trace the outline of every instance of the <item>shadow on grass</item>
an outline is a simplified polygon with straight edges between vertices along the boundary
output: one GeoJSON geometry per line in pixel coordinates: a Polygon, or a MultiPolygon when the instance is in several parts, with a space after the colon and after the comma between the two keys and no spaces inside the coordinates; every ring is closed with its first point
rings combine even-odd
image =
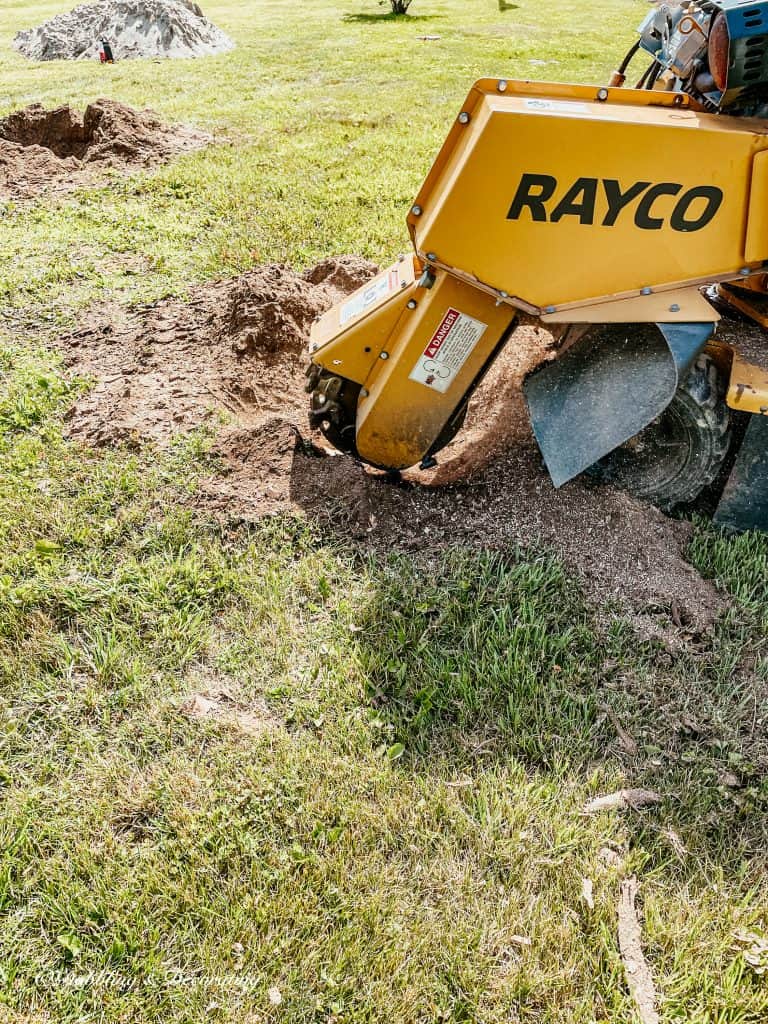
{"type": "MultiPolygon", "coordinates": [[[[764,737],[764,720],[755,722],[753,705],[766,686],[758,680],[736,688],[724,672],[743,644],[743,631],[724,623],[704,650],[685,650],[674,656],[658,642],[640,640],[628,622],[600,623],[557,559],[530,551],[507,552],[453,551],[431,565],[400,556],[392,559],[361,618],[356,648],[374,713],[389,723],[391,739],[405,745],[404,759],[417,773],[435,759],[470,777],[515,759],[539,777],[586,777],[602,764],[607,778],[621,776],[625,787],[657,790],[665,801],[635,821],[651,861],[661,865],[670,857],[669,830],[691,851],[732,866],[742,857],[762,857],[768,841],[768,746],[764,737]]],[[[697,873],[692,859],[680,870],[697,873]]]]}
{"type": "Polygon", "coordinates": [[[461,550],[448,553],[427,571],[419,558],[394,557],[381,572],[381,587],[372,594],[357,634],[359,659],[369,686],[371,704],[387,717],[395,735],[416,758],[438,754],[466,770],[479,759],[514,756],[534,767],[552,768],[566,760],[588,763],[611,738],[604,728],[597,726],[598,710],[594,684],[605,656],[592,628],[591,616],[561,565],[550,556],[518,551],[503,553],[461,550]]]}
{"type": "Polygon", "coordinates": [[[391,12],[385,12],[377,14],[348,13],[342,16],[342,21],[346,23],[365,24],[377,24],[387,22],[394,22],[402,24],[437,20],[441,20],[445,17],[442,15],[425,15],[395,14],[391,12]]]}
{"type": "MultiPolygon", "coordinates": [[[[419,533],[423,542],[417,550],[408,545],[408,519],[401,521],[403,551],[395,533],[367,566],[366,601],[355,613],[354,659],[366,684],[366,704],[391,744],[402,744],[401,764],[418,775],[435,763],[472,778],[517,759],[536,778],[602,779],[599,785],[656,790],[665,802],[635,819],[634,834],[655,864],[677,858],[666,837],[672,830],[691,853],[680,870],[693,872],[696,856],[735,867],[741,858],[762,858],[768,843],[768,711],[764,711],[768,671],[759,661],[765,650],[765,563],[758,557],[768,542],[758,538],[756,551],[721,540],[711,549],[700,540],[693,554],[701,572],[727,580],[732,594],[760,591],[753,607],[743,604],[710,634],[660,638],[642,624],[590,606],[573,576],[553,555],[529,549],[485,550],[477,546],[449,549],[433,545],[441,526],[426,517],[419,533]]],[[[330,541],[348,547],[351,539],[368,536],[356,510],[328,494],[318,501],[316,459],[295,459],[290,492],[330,541]]],[[[373,517],[389,515],[383,494],[373,517]]]]}

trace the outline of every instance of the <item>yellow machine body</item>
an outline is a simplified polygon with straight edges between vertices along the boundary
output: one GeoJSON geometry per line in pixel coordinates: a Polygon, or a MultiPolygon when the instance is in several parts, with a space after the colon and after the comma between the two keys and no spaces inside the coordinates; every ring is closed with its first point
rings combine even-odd
{"type": "MultiPolygon", "coordinates": [[[[716,327],[719,315],[701,293],[702,285],[732,282],[747,291],[768,266],[768,131],[766,121],[705,113],[684,93],[587,87],[485,79],[474,85],[407,217],[415,255],[402,260],[320,319],[311,333],[311,358],[316,367],[355,386],[346,390],[347,411],[354,420],[355,440],[346,447],[375,466],[399,469],[429,458],[509,333],[519,309],[553,324],[657,324],[671,351],[671,371],[653,402],[664,403],[716,327]]],[[[747,374],[741,388],[735,379],[728,398],[733,407],[764,414],[768,408],[768,346],[761,367],[733,359],[734,373],[747,374]]],[[[584,468],[578,460],[554,476],[556,484],[584,468]]]]}
{"type": "MultiPolygon", "coordinates": [[[[418,284],[411,264],[403,274],[401,262],[385,271],[349,299],[346,308],[355,310],[365,296],[378,295],[371,305],[334,338],[312,354],[315,362],[330,371],[342,374],[362,385],[357,407],[356,448],[359,455],[373,465],[400,470],[418,463],[433,445],[462,398],[471,389],[516,316],[510,306],[496,304],[488,295],[441,271],[429,279],[429,288],[418,284]],[[397,293],[387,293],[385,284],[397,271],[402,273],[397,293]]],[[[328,334],[340,317],[344,318],[345,303],[333,308],[314,326],[313,345],[328,334]]]]}
{"type": "Polygon", "coordinates": [[[468,273],[487,286],[546,312],[640,293],[645,288],[668,290],[682,285],[737,277],[745,266],[759,268],[768,255],[768,167],[768,130],[764,122],[704,113],[691,108],[683,94],[508,83],[502,94],[494,80],[476,84],[407,218],[416,251],[443,266],[468,273]]]}
{"type": "Polygon", "coordinates": [[[728,391],[726,397],[728,405],[734,410],[755,415],[768,415],[768,359],[762,366],[751,363],[744,359],[738,352],[734,352],[728,391]]]}

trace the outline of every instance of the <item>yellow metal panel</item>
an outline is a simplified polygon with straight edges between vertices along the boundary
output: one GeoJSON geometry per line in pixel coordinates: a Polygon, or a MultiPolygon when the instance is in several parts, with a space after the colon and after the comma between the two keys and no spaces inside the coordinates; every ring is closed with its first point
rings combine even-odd
{"type": "Polygon", "coordinates": [[[664,323],[685,322],[715,323],[721,319],[720,315],[701,293],[697,287],[663,292],[655,292],[647,296],[641,296],[563,309],[554,314],[544,315],[540,319],[545,323],[664,323]]]}
{"type": "Polygon", "coordinates": [[[596,101],[596,90],[509,83],[505,92],[490,91],[492,83],[478,83],[465,104],[465,116],[455,125],[410,214],[409,223],[418,252],[444,266],[461,269],[483,283],[541,308],[598,300],[651,288],[677,286],[719,275],[737,275],[745,261],[744,252],[753,158],[768,146],[764,123],[701,113],[652,93],[623,95],[623,90],[609,90],[606,102],[596,101]],[[514,205],[515,196],[535,198],[538,189],[525,175],[556,184],[543,206],[514,205]]]}
{"type": "Polygon", "coordinates": [[[416,274],[421,271],[413,256],[401,259],[344,300],[330,309],[313,325],[310,335],[310,351],[313,362],[345,378],[362,384],[375,364],[390,335],[416,289],[416,274]]]}
{"type": "Polygon", "coordinates": [[[745,263],[751,263],[768,258],[768,152],[756,153],[753,163],[752,177],[750,193],[747,232],[745,246],[745,263]]]}
{"type": "Polygon", "coordinates": [[[404,314],[388,344],[366,382],[358,404],[357,447],[361,456],[371,463],[392,468],[404,468],[418,463],[429,450],[486,363],[514,318],[514,310],[505,305],[499,305],[488,295],[444,273],[438,272],[433,289],[417,289],[418,306],[404,314]],[[438,345],[451,346],[450,358],[445,357],[446,347],[438,354],[435,350],[438,345]],[[456,372],[443,374],[451,364],[456,372]]]}
{"type": "Polygon", "coordinates": [[[726,399],[729,406],[741,412],[768,415],[768,370],[747,362],[740,357],[738,352],[734,352],[731,373],[730,383],[726,399]]]}

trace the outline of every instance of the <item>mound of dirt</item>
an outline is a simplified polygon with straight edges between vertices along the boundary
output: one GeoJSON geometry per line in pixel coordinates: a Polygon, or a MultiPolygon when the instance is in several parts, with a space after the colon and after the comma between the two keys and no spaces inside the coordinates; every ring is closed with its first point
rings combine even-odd
{"type": "Polygon", "coordinates": [[[532,442],[532,431],[522,389],[524,379],[535,368],[554,357],[562,330],[554,333],[521,314],[511,343],[503,349],[480,387],[471,399],[464,425],[455,441],[440,454],[438,467],[425,476],[432,486],[440,486],[464,480],[515,445],[532,442]]]}
{"type": "Polygon", "coordinates": [[[186,0],[101,0],[101,2],[80,5],[69,12],[60,14],[36,28],[21,31],[15,36],[13,45],[23,56],[36,61],[90,59],[98,60],[102,41],[108,42],[116,60],[140,58],[188,58],[212,55],[232,50],[235,44],[225,33],[205,18],[197,4],[186,0]]]}
{"type": "MultiPolygon", "coordinates": [[[[589,597],[598,602],[610,601],[640,614],[637,623],[647,630],[649,621],[643,617],[659,615],[694,634],[708,629],[725,606],[724,598],[687,563],[684,553],[691,534],[691,525],[666,518],[657,510],[615,490],[581,478],[555,491],[533,441],[517,442],[462,482],[432,487],[409,479],[394,485],[381,474],[363,469],[344,456],[323,457],[307,443],[298,427],[280,415],[255,428],[227,431],[216,441],[214,452],[221,460],[222,470],[203,485],[202,504],[227,519],[254,521],[283,510],[302,510],[332,531],[385,552],[398,549],[429,556],[452,547],[504,550],[516,545],[535,549],[552,548],[579,576],[589,597]]],[[[654,627],[648,635],[660,635],[654,627]]]]}
{"type": "Polygon", "coordinates": [[[211,136],[183,126],[168,126],[151,110],[138,111],[113,100],[100,99],[80,113],[68,105],[49,110],[36,103],[0,119],[0,198],[27,198],[45,191],[66,189],[95,180],[104,168],[150,167],[166,161],[175,155],[203,147],[211,142],[211,136]]]}
{"type": "MultiPolygon", "coordinates": [[[[180,431],[233,418],[242,425],[257,426],[278,414],[293,423],[305,424],[307,397],[303,389],[306,360],[304,351],[311,322],[340,296],[330,279],[316,285],[280,265],[268,265],[248,272],[235,279],[211,283],[194,290],[188,303],[172,298],[153,306],[110,311],[62,342],[66,362],[77,374],[95,378],[97,384],[70,412],[70,434],[98,445],[129,439],[149,439],[163,444],[180,431]]],[[[376,273],[375,265],[350,257],[339,260],[336,272],[359,285],[376,273]]]]}
{"type": "Polygon", "coordinates": [[[322,263],[300,276],[280,264],[257,268],[240,277],[195,288],[188,303],[172,298],[150,306],[102,311],[98,320],[60,341],[66,362],[75,373],[95,378],[93,389],[70,410],[69,434],[99,446],[120,441],[167,443],[175,434],[206,423],[218,430],[214,448],[221,470],[207,479],[195,500],[200,507],[229,521],[247,521],[286,511],[300,511],[339,536],[384,550],[410,550],[426,557],[452,546],[505,549],[515,545],[553,548],[579,575],[594,601],[614,600],[626,608],[653,615],[637,619],[645,628],[656,613],[693,632],[706,629],[723,607],[723,599],[684,559],[691,528],[622,493],[581,478],[556,492],[533,442],[519,386],[527,370],[550,357],[557,340],[547,331],[530,323],[521,325],[473,400],[462,436],[440,456],[440,467],[430,474],[411,473],[398,485],[342,456],[330,454],[308,430],[304,348],[312,318],[376,273],[374,265],[350,256],[322,263]]]}

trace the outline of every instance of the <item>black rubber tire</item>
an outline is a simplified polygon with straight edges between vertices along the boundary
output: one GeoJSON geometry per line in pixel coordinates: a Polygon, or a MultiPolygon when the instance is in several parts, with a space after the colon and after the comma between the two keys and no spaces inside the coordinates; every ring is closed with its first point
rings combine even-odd
{"type": "Polygon", "coordinates": [[[724,399],[725,385],[719,370],[710,356],[703,354],[697,360],[667,409],[647,428],[603,459],[590,471],[593,475],[667,511],[692,502],[716,479],[728,455],[731,442],[731,416],[724,399]]]}

